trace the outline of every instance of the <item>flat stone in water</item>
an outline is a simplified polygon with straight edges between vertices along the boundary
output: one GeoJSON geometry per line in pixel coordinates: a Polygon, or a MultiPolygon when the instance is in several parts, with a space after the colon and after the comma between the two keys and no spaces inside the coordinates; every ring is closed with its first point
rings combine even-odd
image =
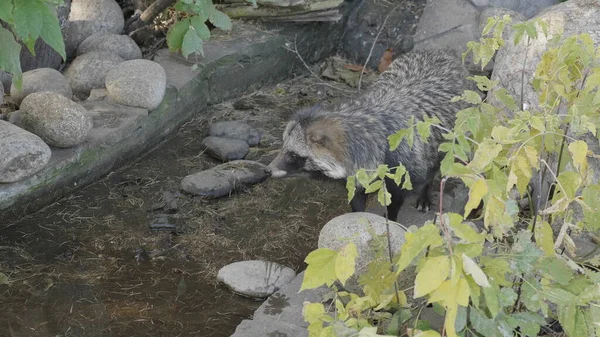
{"type": "Polygon", "coordinates": [[[243,159],[249,151],[249,147],[247,142],[242,140],[217,137],[210,136],[205,138],[202,142],[203,146],[207,148],[208,153],[209,153],[218,159],[224,162],[234,160],[243,159]]]}
{"type": "Polygon", "coordinates": [[[222,121],[214,123],[210,126],[209,136],[212,136],[233,139],[241,140],[247,142],[249,146],[255,146],[259,144],[261,136],[261,134],[259,130],[253,127],[242,121],[222,121]]]}
{"type": "Polygon", "coordinates": [[[233,263],[225,266],[218,271],[217,280],[225,284],[234,292],[252,298],[263,298],[269,296],[294,279],[296,275],[293,269],[272,262],[256,260],[250,261],[242,261],[233,263]]]}
{"type": "Polygon", "coordinates": [[[187,176],[182,179],[181,186],[184,191],[193,194],[213,198],[217,198],[225,196],[243,187],[264,181],[268,176],[266,166],[258,162],[243,160],[236,160],[215,167],[211,169],[192,174],[187,176]]]}

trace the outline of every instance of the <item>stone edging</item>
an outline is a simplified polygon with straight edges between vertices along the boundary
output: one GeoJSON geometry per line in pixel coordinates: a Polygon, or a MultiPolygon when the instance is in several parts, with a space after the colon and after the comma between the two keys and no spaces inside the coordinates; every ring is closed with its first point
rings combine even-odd
{"type": "Polygon", "coordinates": [[[305,62],[310,64],[329,56],[333,53],[342,30],[342,22],[331,24],[309,24],[294,29],[285,27],[276,33],[262,31],[241,24],[230,36],[217,37],[205,46],[205,57],[201,60],[197,72],[191,69],[192,63],[178,55],[161,49],[153,59],[164,67],[167,75],[167,91],[160,106],[146,115],[126,107],[100,101],[102,108],[120,119],[121,125],[112,128],[107,122],[98,121],[94,116],[95,130],[90,131],[95,137],[76,147],[65,149],[52,149],[52,157],[46,167],[34,175],[15,183],[0,184],[0,222],[22,215],[45,206],[99,179],[112,171],[150,151],[198,113],[205,113],[208,106],[239,95],[246,91],[283,80],[307,70],[297,56],[283,47],[295,43],[305,62]],[[96,127],[99,122],[104,131],[99,133],[96,127]]]}

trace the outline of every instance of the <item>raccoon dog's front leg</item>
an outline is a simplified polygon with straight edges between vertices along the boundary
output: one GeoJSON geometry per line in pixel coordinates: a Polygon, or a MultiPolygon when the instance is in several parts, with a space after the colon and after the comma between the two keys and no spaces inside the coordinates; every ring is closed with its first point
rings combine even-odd
{"type": "Polygon", "coordinates": [[[391,195],[391,203],[387,207],[388,219],[392,221],[397,221],[398,214],[405,200],[406,192],[402,190],[402,188],[394,183],[394,181],[388,178],[384,178],[386,179],[386,186],[388,191],[391,195]]]}
{"type": "Polygon", "coordinates": [[[357,186],[356,191],[355,189],[355,194],[350,203],[351,205],[352,212],[365,212],[366,208],[367,198],[367,194],[365,193],[365,189],[357,186]]]}

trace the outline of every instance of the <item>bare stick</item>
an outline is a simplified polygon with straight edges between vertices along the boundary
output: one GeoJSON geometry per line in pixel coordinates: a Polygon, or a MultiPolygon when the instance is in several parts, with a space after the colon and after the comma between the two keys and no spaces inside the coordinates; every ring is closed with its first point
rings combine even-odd
{"type": "Polygon", "coordinates": [[[388,13],[383,22],[383,23],[375,37],[367,58],[362,68],[357,87],[357,89],[360,93],[361,87],[361,85],[364,72],[372,55],[374,48],[381,33],[387,23],[388,20],[392,13],[397,9],[404,3],[402,2],[396,6],[388,13]]]}

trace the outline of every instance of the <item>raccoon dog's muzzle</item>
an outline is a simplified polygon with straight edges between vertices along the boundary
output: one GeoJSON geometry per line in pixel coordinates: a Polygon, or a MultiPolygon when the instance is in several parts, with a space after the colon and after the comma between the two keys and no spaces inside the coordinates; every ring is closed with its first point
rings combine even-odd
{"type": "Polygon", "coordinates": [[[281,178],[285,177],[288,173],[285,169],[286,166],[285,157],[282,152],[284,151],[280,151],[273,161],[267,166],[267,170],[269,171],[271,177],[276,178],[281,178]]]}

